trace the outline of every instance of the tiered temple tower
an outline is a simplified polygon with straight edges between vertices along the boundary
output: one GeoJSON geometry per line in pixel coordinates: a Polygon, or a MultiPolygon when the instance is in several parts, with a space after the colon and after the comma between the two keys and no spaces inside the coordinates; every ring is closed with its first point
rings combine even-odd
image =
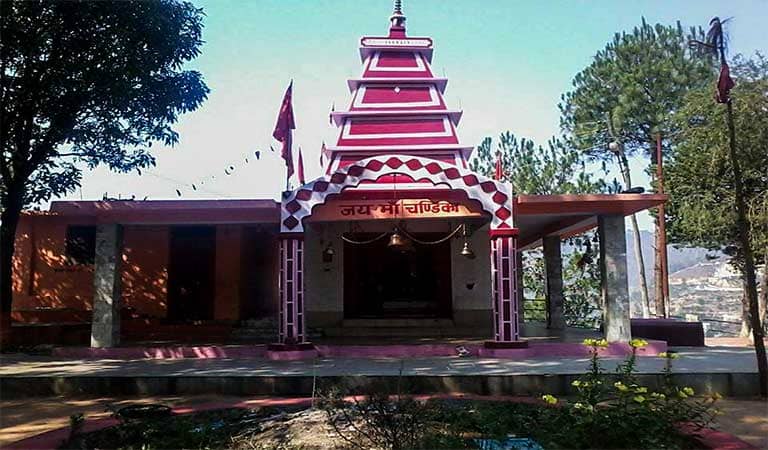
{"type": "MultiPolygon", "coordinates": [[[[460,110],[448,110],[443,97],[448,79],[435,76],[431,67],[434,41],[427,37],[407,37],[405,25],[406,19],[399,0],[395,4],[387,37],[361,37],[360,53],[363,64],[362,77],[348,80],[352,97],[348,110],[331,112],[335,125],[341,128],[336,145],[326,149],[328,163],[325,173],[330,174],[359,160],[383,154],[396,154],[422,156],[465,168],[473,147],[461,145],[455,131],[462,114],[460,110]]],[[[402,182],[412,181],[399,176],[393,181],[402,182]]]]}

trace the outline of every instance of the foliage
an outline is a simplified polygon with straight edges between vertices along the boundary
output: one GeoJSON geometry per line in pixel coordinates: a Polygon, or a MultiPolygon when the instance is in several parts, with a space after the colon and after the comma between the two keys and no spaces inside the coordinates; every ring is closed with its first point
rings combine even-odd
{"type": "Polygon", "coordinates": [[[515,195],[528,194],[575,194],[600,192],[607,188],[603,180],[594,180],[586,170],[584,161],[579,152],[565,144],[562,140],[555,138],[549,140],[546,148],[526,138],[519,139],[507,130],[499,136],[499,140],[495,153],[492,148],[493,140],[487,136],[478,147],[475,156],[470,162],[470,167],[474,171],[490,177],[494,175],[497,154],[501,155],[503,171],[503,180],[512,184],[515,195]]]}
{"type": "Polygon", "coordinates": [[[565,257],[563,266],[564,316],[567,325],[572,327],[596,329],[602,325],[602,299],[600,294],[601,284],[601,278],[598,261],[598,245],[595,232],[588,232],[582,235],[568,240],[572,243],[572,252],[565,257]]]}
{"type": "Polygon", "coordinates": [[[179,70],[183,63],[197,57],[201,43],[202,11],[191,4],[168,0],[141,2],[3,2],[0,52],[2,67],[2,143],[3,195],[13,183],[24,183],[25,189],[24,204],[34,203],[72,191],[79,184],[81,166],[92,168],[102,164],[115,171],[126,172],[154,164],[154,159],[149,150],[153,141],[169,145],[178,142],[178,135],[171,127],[181,113],[196,109],[206,97],[208,90],[199,72],[179,70]]]}
{"type": "Polygon", "coordinates": [[[127,420],[116,426],[93,432],[78,434],[63,444],[61,448],[73,449],[116,448],[129,450],[134,449],[163,448],[171,449],[194,448],[232,448],[232,438],[258,423],[277,411],[270,408],[254,410],[234,408],[208,411],[162,418],[127,420]]]}
{"type": "MultiPolygon", "coordinates": [[[[564,318],[568,326],[573,327],[595,329],[599,328],[602,322],[602,314],[600,290],[601,283],[598,261],[598,245],[594,232],[588,232],[582,235],[566,239],[567,251],[563,253],[563,272],[564,318]]],[[[545,282],[545,272],[543,256],[541,250],[532,250],[523,253],[523,284],[525,288],[524,311],[526,321],[546,321],[545,282]]]]}
{"type": "MultiPolygon", "coordinates": [[[[718,393],[706,398],[695,398],[693,388],[675,385],[672,375],[672,361],[678,355],[670,352],[658,355],[665,359],[664,382],[660,389],[655,391],[638,383],[636,377],[636,349],[646,346],[648,342],[638,339],[630,341],[631,353],[618,367],[612,376],[606,373],[600,362],[600,349],[609,346],[605,340],[587,339],[584,344],[591,348],[590,365],[588,371],[572,383],[577,397],[561,408],[568,417],[570,443],[569,448],[678,448],[690,445],[689,438],[681,434],[677,427],[683,423],[695,430],[710,425],[718,413],[714,405],[720,397],[718,393]]],[[[542,398],[546,402],[551,403],[551,398],[542,398]]]]}
{"type": "MultiPolygon", "coordinates": [[[[733,262],[740,267],[743,256],[740,249],[734,201],[733,176],[729,155],[729,146],[725,107],[713,101],[712,87],[695,90],[687,95],[683,106],[675,117],[675,122],[680,130],[672,161],[666,166],[667,188],[670,198],[668,205],[669,222],[668,231],[671,241],[678,244],[724,251],[734,257],[733,262]]],[[[732,61],[732,74],[737,84],[731,92],[737,140],[738,157],[741,164],[745,198],[748,208],[751,245],[758,261],[765,261],[768,243],[768,133],[768,60],[760,52],[749,59],[738,54],[732,61]]]]}
{"type": "Polygon", "coordinates": [[[344,397],[345,390],[332,389],[323,395],[318,406],[326,412],[329,423],[337,434],[354,448],[406,449],[427,448],[454,448],[462,444],[461,439],[453,433],[450,426],[439,419],[438,410],[432,402],[421,402],[409,397],[394,395],[387,390],[374,390],[361,397],[351,397],[351,401],[344,397]]]}
{"type": "MultiPolygon", "coordinates": [[[[510,183],[516,195],[533,194],[579,194],[603,192],[615,189],[615,179],[613,187],[601,179],[596,179],[587,171],[583,155],[560,139],[551,138],[546,148],[526,138],[519,138],[507,131],[500,134],[495,152],[493,149],[493,141],[489,136],[483,140],[470,164],[472,170],[487,176],[494,175],[497,155],[501,156],[504,180],[510,183]]],[[[599,296],[599,270],[596,258],[590,258],[588,248],[590,237],[570,239],[574,251],[564,255],[564,275],[565,317],[567,325],[593,328],[599,325],[600,313],[597,303],[599,296]]],[[[530,305],[545,297],[544,282],[544,265],[541,251],[534,250],[523,253],[523,281],[527,297],[534,299],[528,306],[529,318],[540,319],[543,312],[530,305]]]]}
{"type": "Polygon", "coordinates": [[[3,319],[8,320],[11,297],[11,262],[16,225],[21,210],[25,206],[73,191],[80,184],[83,168],[93,169],[101,164],[116,172],[129,172],[153,165],[155,160],[150,151],[153,142],[172,145],[178,141],[178,134],[171,128],[181,114],[198,108],[209,92],[199,72],[181,69],[183,64],[195,58],[200,53],[203,12],[190,3],[173,0],[102,2],[0,1],[0,160],[0,202],[2,206],[2,294],[3,319]]]}
{"type": "Polygon", "coordinates": [[[615,155],[606,146],[615,138],[609,134],[607,118],[610,113],[617,139],[622,142],[627,155],[644,152],[653,158],[653,136],[659,132],[668,137],[675,129],[669,115],[679,109],[686,93],[710,79],[713,72],[709,63],[691,54],[688,43],[691,38],[703,39],[703,30],[691,29],[686,33],[679,22],[675,26],[649,25],[643,17],[640,25],[629,32],[616,33],[606,47],[595,55],[591,64],[575,76],[572,91],[563,95],[559,106],[561,113],[561,127],[572,144],[592,157],[610,161],[615,155]]]}

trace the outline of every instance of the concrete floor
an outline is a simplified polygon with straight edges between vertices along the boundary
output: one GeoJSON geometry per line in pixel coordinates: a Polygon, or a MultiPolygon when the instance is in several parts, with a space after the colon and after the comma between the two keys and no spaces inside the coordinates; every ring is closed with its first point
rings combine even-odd
{"type": "MultiPolygon", "coordinates": [[[[332,358],[292,361],[273,361],[261,358],[233,359],[192,359],[82,360],[18,354],[0,356],[0,377],[61,377],[95,375],[124,377],[131,376],[183,376],[193,374],[197,376],[293,376],[314,374],[320,376],[369,375],[398,375],[402,369],[402,375],[428,376],[470,375],[567,374],[582,374],[587,366],[587,358],[560,357],[521,359],[438,357],[411,359],[382,358],[378,359],[332,358]]],[[[680,358],[674,361],[674,373],[757,373],[756,362],[753,349],[736,347],[678,347],[680,358]]],[[[663,359],[655,357],[640,357],[637,366],[640,373],[660,373],[664,365],[663,359]]],[[[604,366],[609,372],[624,359],[618,358],[603,358],[604,366]]]]}
{"type": "MultiPolygon", "coordinates": [[[[109,417],[109,408],[118,408],[130,403],[161,403],[173,406],[195,405],[213,402],[220,403],[243,401],[244,398],[216,396],[193,396],[177,397],[149,397],[137,398],[115,397],[87,398],[53,398],[29,399],[13,401],[0,401],[0,446],[57,428],[68,426],[70,415],[82,413],[88,418],[96,418],[109,417]]],[[[723,413],[718,419],[717,428],[735,435],[759,448],[768,448],[768,402],[750,399],[721,400],[719,406],[723,413]]]]}

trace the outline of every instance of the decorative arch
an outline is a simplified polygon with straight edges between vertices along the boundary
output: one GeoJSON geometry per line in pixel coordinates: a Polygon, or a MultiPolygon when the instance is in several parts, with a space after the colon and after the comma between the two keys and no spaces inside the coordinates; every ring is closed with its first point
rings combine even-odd
{"type": "Polygon", "coordinates": [[[510,186],[470,171],[444,162],[422,157],[402,155],[380,155],[361,160],[329,175],[325,175],[301,186],[283,197],[281,205],[281,233],[302,233],[304,229],[303,220],[312,214],[312,210],[315,206],[324,204],[328,196],[341,193],[345,189],[358,186],[365,181],[374,181],[385,175],[402,174],[410,176],[415,180],[428,180],[434,185],[442,185],[465,192],[468,198],[478,201],[482,206],[483,210],[491,215],[491,230],[513,230],[512,192],[510,186]]]}

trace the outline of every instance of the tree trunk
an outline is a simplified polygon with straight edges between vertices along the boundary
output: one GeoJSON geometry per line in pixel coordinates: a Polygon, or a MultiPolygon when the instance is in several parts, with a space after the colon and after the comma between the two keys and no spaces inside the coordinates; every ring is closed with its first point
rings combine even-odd
{"type": "MultiPolygon", "coordinates": [[[[641,294],[641,306],[643,319],[650,317],[650,303],[646,278],[644,260],[642,250],[642,241],[636,215],[632,214],[630,219],[633,231],[635,256],[638,270],[641,294]]],[[[627,189],[631,188],[631,177],[627,160],[623,153],[619,157],[619,163],[623,178],[627,189]]]]}
{"type": "Polygon", "coordinates": [[[632,214],[630,219],[633,231],[635,255],[636,261],[638,268],[638,272],[641,294],[641,306],[643,319],[650,317],[650,302],[645,271],[644,259],[642,249],[642,241],[636,215],[632,214]]]}
{"type": "Polygon", "coordinates": [[[745,283],[745,295],[748,300],[749,306],[750,319],[759,375],[759,387],[762,398],[768,397],[768,366],[763,331],[760,321],[758,302],[755,265],[749,233],[750,226],[743,192],[742,177],[737,151],[732,103],[729,99],[727,103],[727,121],[729,132],[729,149],[734,181],[735,201],[737,213],[737,226],[740,243],[744,258],[744,262],[742,272],[745,283]]]}
{"type": "MultiPolygon", "coordinates": [[[[746,293],[747,288],[745,280],[742,279],[741,311],[741,328],[739,333],[739,337],[749,338],[751,333],[751,328],[749,308],[749,302],[746,293]]],[[[742,278],[743,276],[743,270],[742,272],[742,278]]]]}
{"type": "Polygon", "coordinates": [[[0,216],[0,350],[7,349],[11,341],[11,313],[13,289],[13,260],[16,230],[23,205],[23,191],[11,185],[8,188],[6,205],[0,216]]]}
{"type": "Polygon", "coordinates": [[[766,331],[768,315],[768,248],[764,257],[763,274],[761,284],[761,290],[759,300],[759,305],[760,321],[763,326],[763,331],[766,331]]]}

